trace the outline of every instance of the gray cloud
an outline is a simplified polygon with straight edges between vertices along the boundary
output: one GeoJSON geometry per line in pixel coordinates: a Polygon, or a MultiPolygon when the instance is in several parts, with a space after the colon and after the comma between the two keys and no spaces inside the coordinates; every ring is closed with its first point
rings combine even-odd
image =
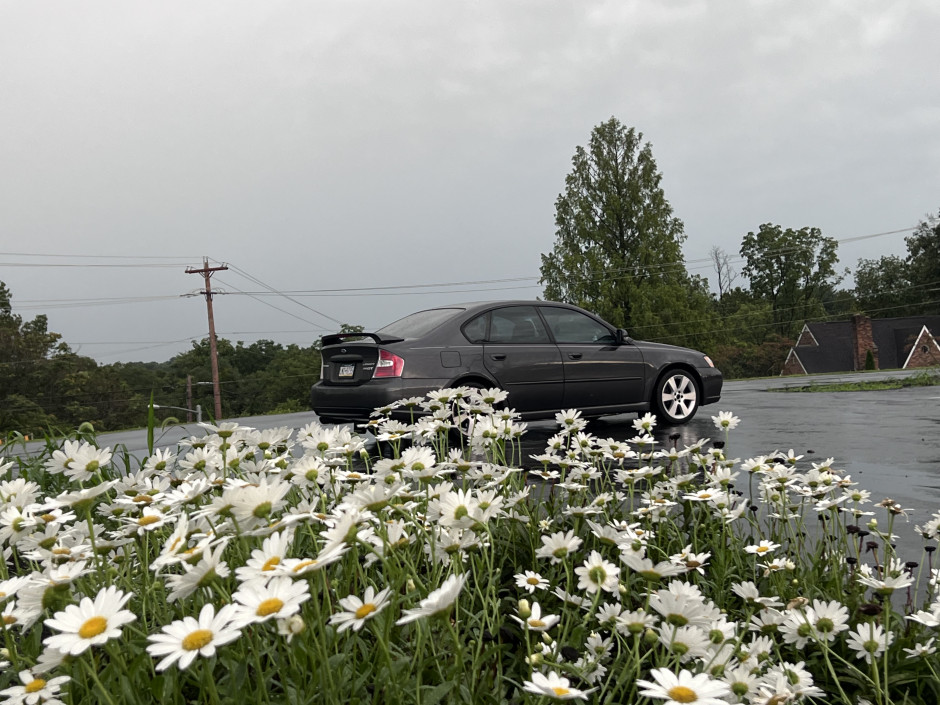
{"type": "MultiPolygon", "coordinates": [[[[362,2],[202,2],[45,4],[0,2],[0,199],[3,252],[186,257],[196,266],[204,255],[229,263],[281,290],[307,290],[531,277],[504,287],[536,283],[540,255],[554,240],[553,208],[576,145],[585,143],[593,126],[613,115],[644,132],[663,173],[666,192],[689,237],[684,253],[696,273],[711,273],[701,261],[715,244],[735,254],[744,234],[764,222],[820,226],[827,235],[844,238],[907,227],[939,207],[940,109],[936,101],[940,10],[933,2],[652,2],[362,2]]],[[[48,308],[51,328],[96,359],[166,359],[186,343],[148,348],[145,343],[203,335],[206,311],[197,298],[78,308],[48,308]]],[[[14,303],[73,298],[175,295],[200,285],[179,268],[33,268],[0,266],[0,277],[14,290],[14,303]]],[[[333,323],[283,298],[257,300],[232,294],[217,301],[218,330],[231,337],[308,344],[333,323]]],[[[299,300],[340,320],[374,327],[420,307],[448,301],[536,295],[538,288],[504,290],[483,284],[453,293],[312,297],[299,300]]],[[[846,244],[840,251],[843,265],[904,249],[902,234],[846,244]]],[[[258,286],[232,269],[213,280],[228,290],[259,291],[258,286]]],[[[45,259],[0,256],[0,263],[50,262],[45,259]]]]}

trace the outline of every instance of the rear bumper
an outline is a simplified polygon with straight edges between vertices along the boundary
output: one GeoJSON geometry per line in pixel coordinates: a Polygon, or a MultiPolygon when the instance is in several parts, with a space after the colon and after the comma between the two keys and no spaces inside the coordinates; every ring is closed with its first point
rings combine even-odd
{"type": "MultiPolygon", "coordinates": [[[[333,385],[317,382],[311,389],[311,407],[318,416],[346,422],[367,422],[374,410],[409,397],[423,397],[430,391],[447,386],[448,380],[406,379],[394,378],[390,379],[371,380],[367,383],[359,385],[333,385]]],[[[402,414],[394,414],[403,418],[410,416],[409,411],[402,414]]]]}

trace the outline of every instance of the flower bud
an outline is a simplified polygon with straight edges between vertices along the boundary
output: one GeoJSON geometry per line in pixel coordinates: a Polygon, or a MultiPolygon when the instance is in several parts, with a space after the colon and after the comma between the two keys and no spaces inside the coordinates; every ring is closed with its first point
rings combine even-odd
{"type": "Polygon", "coordinates": [[[525,599],[521,599],[518,601],[517,612],[519,617],[524,620],[528,619],[531,615],[531,610],[530,603],[525,599]]]}

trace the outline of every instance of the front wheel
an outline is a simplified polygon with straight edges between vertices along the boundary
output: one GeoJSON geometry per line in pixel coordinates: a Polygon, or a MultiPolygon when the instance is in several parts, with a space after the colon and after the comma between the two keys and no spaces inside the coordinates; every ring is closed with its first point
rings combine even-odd
{"type": "Polygon", "coordinates": [[[698,385],[690,373],[682,370],[670,370],[657,383],[652,400],[653,411],[660,421],[669,425],[680,425],[689,421],[695,414],[699,405],[699,398],[698,385]]]}

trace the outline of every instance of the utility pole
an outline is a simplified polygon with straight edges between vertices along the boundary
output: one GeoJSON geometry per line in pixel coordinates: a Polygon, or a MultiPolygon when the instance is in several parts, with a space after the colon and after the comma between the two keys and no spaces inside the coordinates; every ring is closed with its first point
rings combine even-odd
{"type": "Polygon", "coordinates": [[[201,292],[206,298],[208,314],[210,353],[210,360],[214,395],[215,415],[216,422],[222,419],[220,385],[218,363],[218,359],[212,302],[213,295],[211,289],[210,278],[215,271],[225,271],[229,268],[224,265],[209,268],[208,258],[204,258],[204,263],[202,269],[186,268],[186,274],[203,274],[205,283],[205,290],[201,292]]]}

